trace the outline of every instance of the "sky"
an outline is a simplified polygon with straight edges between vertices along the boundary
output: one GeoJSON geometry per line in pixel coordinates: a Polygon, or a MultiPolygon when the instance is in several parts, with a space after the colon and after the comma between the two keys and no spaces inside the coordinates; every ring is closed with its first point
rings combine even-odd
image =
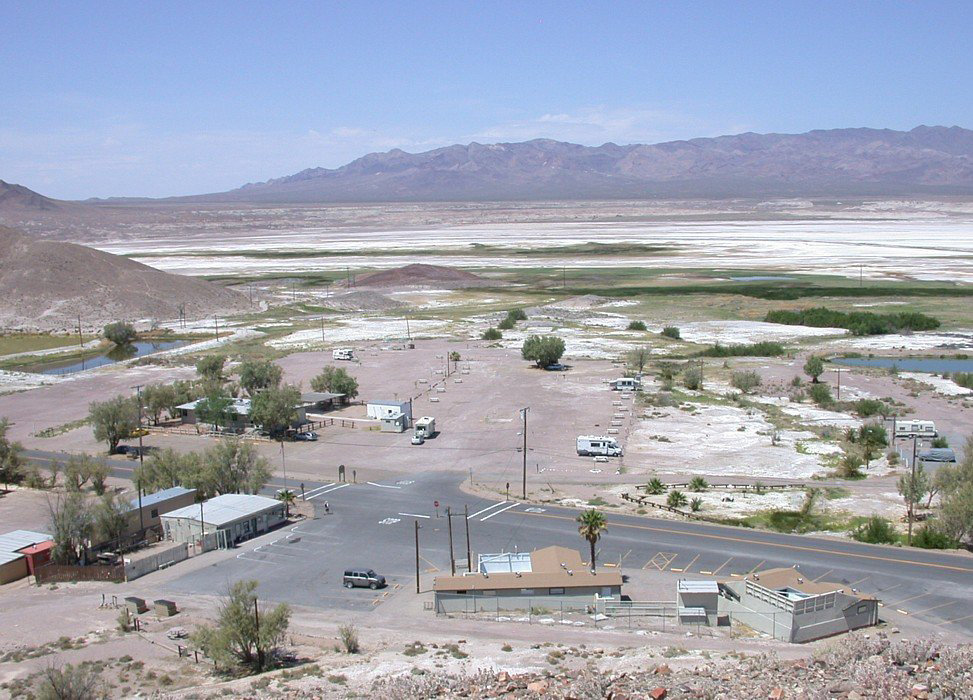
{"type": "Polygon", "coordinates": [[[791,132],[857,126],[908,129],[920,124],[972,127],[973,2],[826,1],[710,2],[502,2],[292,2],[44,2],[5,2],[0,30],[0,177],[57,198],[182,195],[220,191],[314,167],[337,167],[370,152],[399,148],[415,152],[457,143],[516,141],[546,137],[585,144],[644,143],[744,132],[791,132]]]}

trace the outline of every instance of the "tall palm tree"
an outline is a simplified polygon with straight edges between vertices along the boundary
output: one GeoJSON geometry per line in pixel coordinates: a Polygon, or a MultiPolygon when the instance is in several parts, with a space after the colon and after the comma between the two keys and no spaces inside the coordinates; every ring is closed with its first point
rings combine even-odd
{"type": "Polygon", "coordinates": [[[595,554],[596,544],[603,533],[607,530],[607,526],[604,515],[596,509],[592,508],[581,513],[577,518],[579,534],[588,541],[590,548],[590,559],[591,571],[595,573],[595,554]]]}

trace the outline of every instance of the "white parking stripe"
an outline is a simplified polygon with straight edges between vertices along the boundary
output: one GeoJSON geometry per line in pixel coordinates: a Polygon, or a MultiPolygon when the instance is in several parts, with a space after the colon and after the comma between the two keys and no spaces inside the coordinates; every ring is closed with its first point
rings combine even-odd
{"type": "Polygon", "coordinates": [[[333,487],[328,490],[322,491],[314,495],[307,498],[306,500],[312,500],[326,494],[330,493],[346,487],[350,485],[346,483],[333,487]]]}
{"type": "Polygon", "coordinates": [[[401,489],[401,487],[400,486],[396,486],[379,484],[374,482],[368,481],[367,484],[370,485],[382,488],[395,489],[401,489]]]}
{"type": "Polygon", "coordinates": [[[506,507],[493,512],[486,516],[480,519],[480,523],[486,520],[504,512],[521,504],[514,502],[516,503],[512,503],[506,507]]]}
{"type": "Polygon", "coordinates": [[[398,515],[408,517],[421,518],[426,519],[430,519],[431,516],[419,514],[405,513],[397,513],[398,515]]]}
{"type": "Polygon", "coordinates": [[[471,519],[494,508],[499,507],[509,502],[504,500],[503,502],[499,502],[487,507],[468,516],[468,519],[471,519]]]}
{"type": "Polygon", "coordinates": [[[322,490],[326,489],[335,485],[333,481],[332,483],[326,484],[307,491],[306,490],[305,497],[311,496],[310,495],[322,490]]]}

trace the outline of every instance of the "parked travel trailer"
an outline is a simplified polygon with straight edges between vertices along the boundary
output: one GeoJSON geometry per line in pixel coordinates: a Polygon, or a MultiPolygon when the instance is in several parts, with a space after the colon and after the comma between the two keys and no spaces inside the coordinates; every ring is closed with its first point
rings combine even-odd
{"type": "Polygon", "coordinates": [[[579,436],[577,439],[577,454],[583,456],[621,456],[623,451],[614,437],[602,436],[579,436]]]}
{"type": "Polygon", "coordinates": [[[914,437],[925,438],[932,438],[937,437],[937,433],[934,421],[922,420],[897,420],[895,424],[895,438],[910,438],[914,437]]]}
{"type": "Polygon", "coordinates": [[[337,348],[339,349],[334,349],[332,354],[333,360],[353,360],[353,350],[349,348],[337,348]]]}
{"type": "Polygon", "coordinates": [[[635,391],[641,389],[641,381],[636,378],[624,377],[626,378],[619,378],[615,379],[610,382],[612,389],[618,391],[635,391]]]}

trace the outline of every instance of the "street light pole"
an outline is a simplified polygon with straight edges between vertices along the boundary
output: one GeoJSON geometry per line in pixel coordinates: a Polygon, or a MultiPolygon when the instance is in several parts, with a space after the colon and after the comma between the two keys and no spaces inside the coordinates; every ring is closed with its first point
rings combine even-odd
{"type": "Polygon", "coordinates": [[[522,497],[526,502],[526,481],[527,449],[527,440],[528,418],[529,407],[526,407],[520,410],[523,422],[523,458],[522,481],[522,497]]]}
{"type": "Polygon", "coordinates": [[[450,507],[447,507],[446,512],[448,524],[448,531],[450,555],[451,576],[455,576],[456,572],[455,565],[453,538],[453,534],[451,521],[452,515],[450,507]]]}
{"type": "Polygon", "coordinates": [[[416,593],[419,594],[420,590],[419,553],[419,531],[420,527],[418,519],[414,521],[415,529],[415,560],[416,582],[416,593]]]}
{"type": "Polygon", "coordinates": [[[468,504],[464,504],[464,518],[466,526],[466,544],[467,554],[468,572],[472,572],[471,563],[471,551],[470,540],[469,521],[468,504]]]}

